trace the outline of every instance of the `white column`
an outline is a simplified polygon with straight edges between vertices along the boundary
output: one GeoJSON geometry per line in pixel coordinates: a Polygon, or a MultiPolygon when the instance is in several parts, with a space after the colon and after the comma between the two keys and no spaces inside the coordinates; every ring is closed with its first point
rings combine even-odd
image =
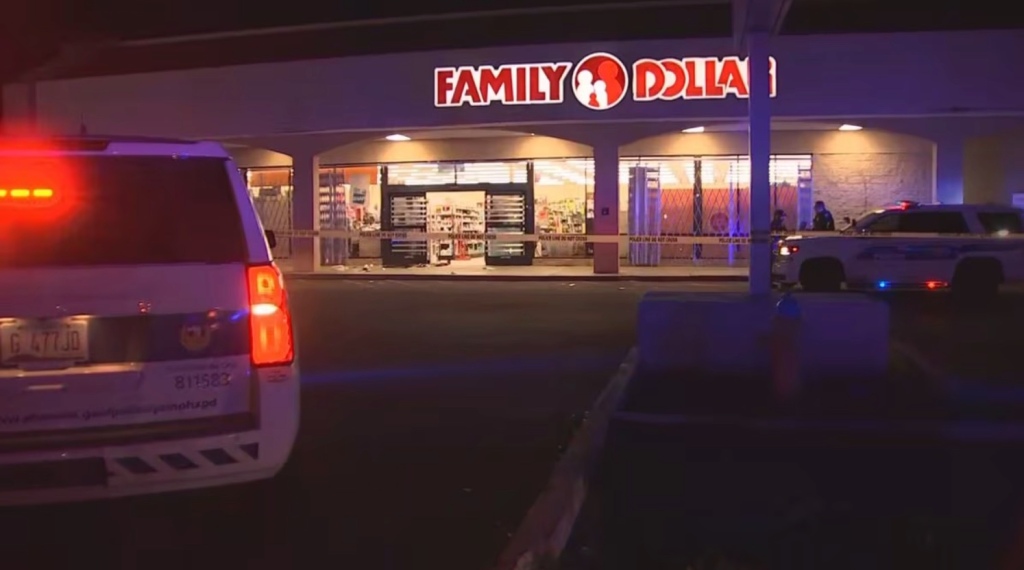
{"type": "Polygon", "coordinates": [[[749,282],[749,287],[751,295],[767,295],[771,293],[770,210],[770,180],[769,176],[771,127],[769,57],[769,34],[762,32],[751,32],[747,36],[750,90],[748,103],[749,123],[748,131],[750,170],[751,235],[752,239],[749,282]]]}
{"type": "MultiPolygon", "coordinates": [[[[319,159],[317,155],[296,153],[292,155],[293,161],[292,188],[292,229],[296,231],[316,231],[320,230],[318,209],[319,159]]],[[[308,272],[317,270],[320,266],[320,238],[303,237],[291,239],[292,265],[295,271],[308,272]]]]}
{"type": "MultiPolygon", "coordinates": [[[[603,141],[594,145],[593,151],[594,165],[594,234],[599,235],[619,235],[619,212],[618,143],[611,141],[603,141]]],[[[619,274],[619,243],[595,243],[594,247],[593,266],[594,273],[603,274],[619,274]]]]}
{"type": "Polygon", "coordinates": [[[964,166],[965,142],[963,137],[952,134],[937,139],[934,154],[934,199],[939,202],[947,204],[958,204],[964,202],[964,166]]]}

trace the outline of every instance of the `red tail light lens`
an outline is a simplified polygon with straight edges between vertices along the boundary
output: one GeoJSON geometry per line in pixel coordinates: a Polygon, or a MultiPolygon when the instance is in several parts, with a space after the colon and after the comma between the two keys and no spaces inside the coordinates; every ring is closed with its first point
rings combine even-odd
{"type": "Polygon", "coordinates": [[[260,366],[287,365],[294,361],[294,343],[292,322],[282,275],[274,264],[252,266],[247,269],[247,278],[250,306],[250,348],[253,365],[260,366]]]}

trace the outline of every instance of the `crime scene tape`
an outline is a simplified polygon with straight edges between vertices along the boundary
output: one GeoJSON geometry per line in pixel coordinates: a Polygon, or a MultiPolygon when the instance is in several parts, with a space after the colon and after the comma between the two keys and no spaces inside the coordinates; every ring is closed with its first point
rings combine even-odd
{"type": "Polygon", "coordinates": [[[480,241],[504,243],[535,242],[647,244],[712,245],[745,245],[753,243],[763,243],[782,238],[827,236],[854,239],[896,238],[905,239],[933,238],[954,239],[1024,239],[1024,234],[1012,234],[1004,236],[977,234],[893,233],[847,234],[836,232],[802,232],[765,234],[650,235],[616,235],[532,233],[526,234],[503,232],[469,233],[461,232],[383,231],[362,232],[345,230],[273,230],[276,236],[282,238],[307,238],[374,239],[405,241],[450,240],[459,241],[480,241]]]}

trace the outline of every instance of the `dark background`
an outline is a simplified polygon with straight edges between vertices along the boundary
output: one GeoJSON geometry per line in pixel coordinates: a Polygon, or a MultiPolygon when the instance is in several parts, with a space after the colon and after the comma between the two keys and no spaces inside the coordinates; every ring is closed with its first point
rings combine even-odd
{"type": "MultiPolygon", "coordinates": [[[[371,2],[294,0],[286,3],[233,0],[179,0],[175,1],[105,0],[7,0],[0,9],[0,81],[9,82],[56,56],[63,45],[102,40],[117,40],[342,21],[493,10],[595,6],[607,9],[590,11],[578,19],[587,21],[584,29],[568,30],[563,26],[544,26],[545,16],[537,16],[537,25],[520,27],[515,38],[517,43],[683,37],[696,35],[728,36],[731,32],[728,2],[664,2],[581,0],[443,0],[422,3],[392,0],[371,2]]],[[[1024,27],[1024,13],[1012,2],[1001,0],[974,0],[967,2],[948,0],[794,0],[783,33],[857,32],[1003,28],[1024,27]]],[[[422,35],[407,32],[406,25],[399,35],[381,26],[382,51],[418,49],[422,35]]],[[[486,30],[500,26],[500,18],[466,20],[481,44],[495,43],[486,30]]],[[[422,22],[424,31],[429,31],[431,22],[422,22]]],[[[368,45],[361,52],[374,49],[368,45]]]]}

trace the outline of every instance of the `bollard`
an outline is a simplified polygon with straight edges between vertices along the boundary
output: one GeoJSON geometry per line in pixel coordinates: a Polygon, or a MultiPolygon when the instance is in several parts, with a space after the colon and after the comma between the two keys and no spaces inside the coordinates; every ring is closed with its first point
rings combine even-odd
{"type": "Polygon", "coordinates": [[[796,299],[787,290],[777,304],[772,323],[771,348],[772,380],[776,396],[782,400],[791,400],[799,393],[801,385],[800,370],[800,351],[801,309],[796,299]]]}

